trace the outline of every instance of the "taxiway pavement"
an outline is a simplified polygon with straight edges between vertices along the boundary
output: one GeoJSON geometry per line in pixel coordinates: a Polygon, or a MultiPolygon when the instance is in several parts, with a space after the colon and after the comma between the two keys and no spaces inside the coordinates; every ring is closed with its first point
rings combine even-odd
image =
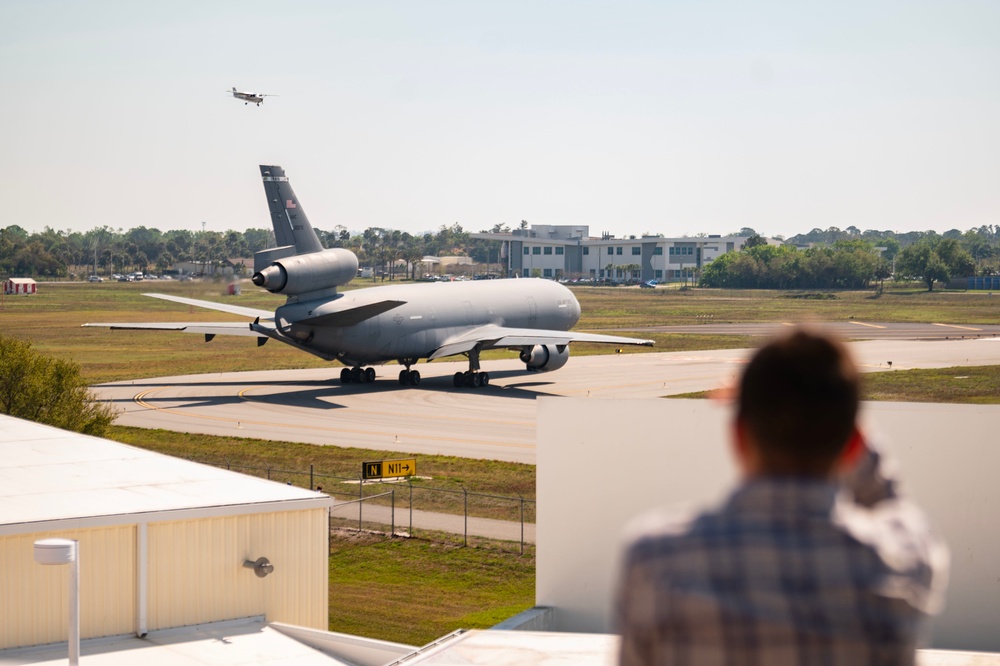
{"type": "MultiPolygon", "coordinates": [[[[517,359],[484,362],[483,369],[490,373],[491,385],[482,389],[452,388],[452,374],[467,367],[467,363],[441,362],[417,365],[424,379],[419,387],[399,386],[397,365],[378,367],[379,378],[373,384],[339,384],[339,366],[319,369],[224,373],[158,378],[104,384],[92,387],[98,397],[122,409],[117,424],[186,432],[357,447],[412,454],[438,454],[535,464],[535,398],[542,396],[606,397],[627,399],[650,398],[710,389],[733,383],[750,350],[723,350],[572,357],[564,368],[553,373],[526,374],[517,359]]],[[[1000,365],[1000,337],[962,340],[872,340],[849,343],[864,371],[881,371],[973,365],[1000,365]]]]}

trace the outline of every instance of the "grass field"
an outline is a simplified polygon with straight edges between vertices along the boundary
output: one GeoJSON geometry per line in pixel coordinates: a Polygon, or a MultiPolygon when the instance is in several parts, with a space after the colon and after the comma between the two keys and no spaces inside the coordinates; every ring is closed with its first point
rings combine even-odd
{"type": "Polygon", "coordinates": [[[651,290],[605,287],[573,288],[584,313],[577,328],[586,330],[667,325],[692,325],[706,323],[845,321],[930,322],[961,324],[1000,324],[1000,294],[992,297],[989,292],[929,292],[910,289],[888,289],[878,298],[870,291],[834,292],[822,299],[808,298],[816,293],[740,290],[691,290],[659,289],[651,290]]]}
{"type": "MultiPolygon", "coordinates": [[[[1000,366],[973,366],[936,369],[917,369],[868,373],[862,374],[862,399],[870,401],[922,402],[974,404],[1000,404],[1000,366]]],[[[675,395],[666,397],[702,399],[711,397],[714,391],[700,391],[675,395]]]]}
{"type": "Polygon", "coordinates": [[[336,536],[330,562],[330,630],[379,638],[420,646],[459,628],[488,628],[534,605],[534,551],[519,556],[484,543],[475,548],[463,548],[423,539],[389,539],[354,533],[346,533],[336,536]]]}
{"type": "MultiPolygon", "coordinates": [[[[309,488],[309,468],[313,465],[314,485],[321,485],[326,493],[339,497],[354,497],[359,493],[357,479],[363,461],[413,457],[410,453],[375,450],[193,434],[180,434],[170,431],[114,426],[108,436],[114,440],[166,454],[224,467],[309,488]]],[[[418,472],[421,478],[412,480],[416,493],[415,508],[459,514],[463,511],[463,489],[477,493],[532,500],[535,496],[535,469],[534,465],[421,454],[419,458],[418,472]],[[442,489],[452,492],[420,491],[427,488],[442,489]]],[[[469,501],[469,515],[508,520],[517,520],[513,504],[501,502],[469,501]]],[[[396,488],[402,493],[408,487],[398,484],[366,484],[365,496],[396,488]]],[[[527,521],[534,522],[533,505],[528,505],[527,521]]]]}
{"type": "Polygon", "coordinates": [[[972,404],[1000,404],[1000,366],[974,366],[937,369],[916,369],[901,371],[870,373],[863,374],[863,399],[883,401],[961,403],[972,404]]]}
{"type": "MultiPolygon", "coordinates": [[[[272,310],[285,299],[247,285],[242,296],[224,296],[225,283],[164,281],[145,283],[42,283],[34,297],[6,297],[0,310],[1,331],[31,340],[39,351],[76,361],[90,383],[157,376],[243,370],[329,367],[332,376],[337,376],[340,367],[272,341],[258,349],[254,338],[218,338],[207,344],[197,335],[151,331],[111,331],[100,328],[80,328],[86,322],[129,321],[247,321],[243,318],[141,296],[152,291],[205,300],[213,300],[272,310]]],[[[824,299],[802,298],[804,294],[779,292],[618,288],[614,287],[573,287],[584,313],[577,330],[601,330],[683,324],[776,321],[926,321],[961,324],[1000,324],[1000,299],[983,292],[927,292],[910,289],[888,290],[877,299],[871,292],[837,292],[824,299]]],[[[655,348],[625,348],[626,354],[752,346],[757,341],[746,336],[654,335],[633,334],[656,340],[655,348]]],[[[573,345],[573,355],[608,353],[607,345],[573,345]]],[[[498,351],[485,353],[482,358],[512,357],[512,352],[498,351]]]]}

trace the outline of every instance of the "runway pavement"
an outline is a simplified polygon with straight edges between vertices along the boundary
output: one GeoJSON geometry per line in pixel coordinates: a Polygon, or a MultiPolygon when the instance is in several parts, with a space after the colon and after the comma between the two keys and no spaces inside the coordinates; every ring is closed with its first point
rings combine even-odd
{"type": "MultiPolygon", "coordinates": [[[[419,387],[401,387],[397,380],[398,366],[377,367],[379,377],[374,384],[339,384],[339,365],[321,369],[228,373],[148,379],[95,386],[94,393],[123,410],[117,422],[122,425],[330,445],[353,446],[415,454],[441,454],[535,464],[535,398],[539,396],[607,397],[627,399],[650,398],[714,388],[732,382],[749,352],[745,350],[714,351],[608,355],[571,358],[565,368],[552,373],[526,374],[517,359],[484,362],[483,368],[491,374],[491,386],[481,389],[453,389],[451,375],[467,367],[466,363],[438,362],[417,365],[424,379],[419,387]]],[[[956,340],[875,340],[850,343],[855,355],[865,372],[968,365],[1000,365],[1000,338],[956,340]]]]}

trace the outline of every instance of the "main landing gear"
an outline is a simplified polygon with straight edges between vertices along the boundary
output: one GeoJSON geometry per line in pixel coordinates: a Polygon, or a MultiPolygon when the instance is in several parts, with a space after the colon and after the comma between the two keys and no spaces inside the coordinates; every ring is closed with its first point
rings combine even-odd
{"type": "Polygon", "coordinates": [[[465,387],[480,388],[489,385],[489,376],[487,372],[480,372],[479,359],[479,348],[476,347],[468,352],[467,356],[469,360],[469,370],[465,372],[456,372],[453,378],[453,385],[457,388],[465,387]]]}
{"type": "Polygon", "coordinates": [[[456,372],[453,378],[453,383],[456,388],[467,387],[473,387],[478,388],[487,386],[489,383],[489,374],[486,372],[479,372],[467,371],[465,372],[456,372]]]}
{"type": "Polygon", "coordinates": [[[421,378],[420,373],[415,370],[410,370],[410,366],[416,363],[416,359],[400,359],[398,362],[406,367],[399,372],[399,384],[403,386],[416,386],[420,384],[421,378]]]}
{"type": "Polygon", "coordinates": [[[371,383],[375,381],[376,375],[375,369],[371,367],[364,368],[360,367],[346,368],[341,369],[340,379],[343,384],[352,383],[371,383]]]}

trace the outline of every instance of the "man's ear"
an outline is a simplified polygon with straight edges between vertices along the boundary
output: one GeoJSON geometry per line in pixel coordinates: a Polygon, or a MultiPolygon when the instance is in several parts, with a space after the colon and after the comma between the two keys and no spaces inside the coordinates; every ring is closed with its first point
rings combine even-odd
{"type": "Polygon", "coordinates": [[[739,468],[745,476],[751,476],[758,472],[760,467],[759,456],[745,423],[737,418],[732,421],[732,443],[733,453],[739,468]]]}
{"type": "Polygon", "coordinates": [[[844,470],[849,470],[853,468],[861,458],[865,448],[865,441],[859,429],[855,426],[847,442],[841,452],[838,458],[838,467],[844,470]]]}

